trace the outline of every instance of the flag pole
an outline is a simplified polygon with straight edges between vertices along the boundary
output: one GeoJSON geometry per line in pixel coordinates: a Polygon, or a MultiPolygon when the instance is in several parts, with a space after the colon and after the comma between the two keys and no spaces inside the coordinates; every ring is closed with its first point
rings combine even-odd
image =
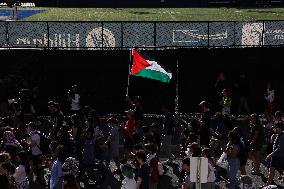
{"type": "Polygon", "coordinates": [[[179,76],[178,61],[177,59],[176,69],[176,73],[177,77],[176,82],[176,90],[175,105],[175,114],[177,115],[179,111],[179,89],[178,91],[179,87],[178,89],[179,76]]]}
{"type": "Polygon", "coordinates": [[[127,86],[126,93],[126,97],[128,97],[129,93],[130,78],[130,70],[131,72],[130,68],[131,70],[132,55],[132,49],[130,49],[130,61],[128,67],[128,75],[127,86]]]}

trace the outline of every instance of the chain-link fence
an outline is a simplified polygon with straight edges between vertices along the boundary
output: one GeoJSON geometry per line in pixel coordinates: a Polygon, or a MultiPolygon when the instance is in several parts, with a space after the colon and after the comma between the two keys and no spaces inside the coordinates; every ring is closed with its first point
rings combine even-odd
{"type": "Polygon", "coordinates": [[[157,48],[198,47],[239,47],[280,46],[284,44],[284,21],[265,21],[243,22],[22,22],[0,22],[0,47],[5,48],[43,48],[52,49],[56,48],[61,49],[92,50],[115,49],[142,48],[146,49],[157,48]]]}

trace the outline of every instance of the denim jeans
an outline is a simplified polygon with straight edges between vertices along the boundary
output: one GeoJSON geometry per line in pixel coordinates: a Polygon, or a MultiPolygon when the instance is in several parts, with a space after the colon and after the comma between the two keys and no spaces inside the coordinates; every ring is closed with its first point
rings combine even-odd
{"type": "Polygon", "coordinates": [[[234,159],[227,158],[229,159],[228,160],[227,176],[229,183],[228,189],[235,189],[236,187],[239,183],[237,177],[237,173],[240,167],[240,162],[238,158],[234,159]]]}

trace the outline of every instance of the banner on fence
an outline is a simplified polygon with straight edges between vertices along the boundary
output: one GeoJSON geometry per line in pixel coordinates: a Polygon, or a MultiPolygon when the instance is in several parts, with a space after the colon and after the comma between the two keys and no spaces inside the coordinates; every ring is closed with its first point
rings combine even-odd
{"type": "Polygon", "coordinates": [[[99,50],[105,48],[127,48],[138,47],[142,48],[165,47],[236,47],[243,46],[247,47],[254,46],[278,46],[284,44],[284,21],[259,21],[257,22],[165,22],[0,22],[0,47],[22,47],[45,48],[52,48],[86,50],[99,50]]]}

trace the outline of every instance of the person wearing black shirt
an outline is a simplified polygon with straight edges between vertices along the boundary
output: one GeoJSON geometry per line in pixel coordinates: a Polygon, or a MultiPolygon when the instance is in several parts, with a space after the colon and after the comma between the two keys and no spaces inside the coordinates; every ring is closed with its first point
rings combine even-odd
{"type": "Polygon", "coordinates": [[[190,189],[195,187],[195,183],[191,182],[190,179],[190,158],[185,158],[184,160],[183,158],[182,165],[182,170],[183,170],[185,174],[184,175],[184,179],[182,185],[182,189],[190,189]]]}
{"type": "Polygon", "coordinates": [[[53,101],[49,101],[48,104],[48,108],[50,112],[51,118],[51,120],[50,120],[53,126],[51,134],[51,138],[54,139],[58,138],[57,137],[57,134],[61,127],[63,126],[64,116],[62,112],[59,107],[59,105],[58,103],[53,101]]]}
{"type": "Polygon", "coordinates": [[[82,135],[83,131],[83,124],[79,116],[80,115],[75,114],[71,116],[71,126],[72,130],[71,135],[74,140],[75,144],[75,150],[76,158],[79,160],[81,160],[82,154],[82,149],[83,149],[85,145],[84,138],[82,135]]]}
{"type": "Polygon", "coordinates": [[[198,105],[201,107],[203,114],[201,119],[201,123],[200,134],[200,146],[201,146],[209,147],[210,137],[209,139],[210,134],[209,130],[210,126],[211,118],[212,115],[210,109],[209,110],[209,105],[207,101],[203,101],[198,105]]]}
{"type": "Polygon", "coordinates": [[[249,90],[249,82],[247,78],[245,73],[241,73],[239,77],[239,79],[236,85],[234,86],[238,89],[239,95],[238,113],[239,114],[245,113],[248,114],[250,113],[250,109],[248,104],[249,90]]]}
{"type": "Polygon", "coordinates": [[[138,161],[139,165],[137,177],[137,185],[139,189],[149,189],[149,179],[150,169],[147,163],[146,162],[147,156],[144,150],[139,150],[136,154],[136,160],[138,161]]]}
{"type": "Polygon", "coordinates": [[[135,108],[134,109],[134,116],[137,129],[138,128],[142,127],[141,126],[141,121],[143,117],[143,114],[144,110],[142,104],[142,98],[139,96],[135,96],[134,99],[135,108]]]}
{"type": "Polygon", "coordinates": [[[163,129],[164,139],[162,143],[162,151],[166,152],[165,153],[165,157],[169,157],[171,156],[171,152],[172,134],[173,134],[176,123],[174,115],[172,114],[166,106],[163,106],[162,109],[162,111],[164,115],[163,129]]]}
{"type": "Polygon", "coordinates": [[[265,138],[264,128],[263,127],[260,122],[258,115],[255,113],[253,113],[250,117],[250,130],[249,134],[250,150],[250,157],[252,160],[253,161],[252,174],[259,174],[260,172],[260,171],[261,152],[265,138]]]}
{"type": "Polygon", "coordinates": [[[222,91],[225,89],[229,89],[229,85],[224,72],[221,72],[218,76],[216,80],[214,85],[215,89],[215,95],[214,93],[215,97],[214,102],[212,108],[217,111],[221,111],[222,109],[222,107],[219,102],[222,100],[222,91]]]}

